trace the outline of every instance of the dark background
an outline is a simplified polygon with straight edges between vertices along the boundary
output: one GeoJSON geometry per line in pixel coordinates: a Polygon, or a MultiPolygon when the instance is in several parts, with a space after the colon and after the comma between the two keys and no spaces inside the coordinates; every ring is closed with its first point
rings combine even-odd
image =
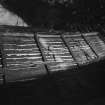
{"type": "Polygon", "coordinates": [[[90,23],[98,23],[100,21],[104,21],[105,19],[105,1],[103,0],[67,0],[67,2],[63,2],[61,3],[59,2],[64,0],[49,0],[50,1],[56,1],[53,3],[49,3],[48,0],[7,0],[2,0],[2,5],[3,3],[4,7],[17,14],[22,17],[25,21],[26,22],[31,26],[38,26],[51,27],[53,25],[54,27],[63,28],[64,28],[66,24],[77,23],[85,23],[83,24],[90,23]]]}

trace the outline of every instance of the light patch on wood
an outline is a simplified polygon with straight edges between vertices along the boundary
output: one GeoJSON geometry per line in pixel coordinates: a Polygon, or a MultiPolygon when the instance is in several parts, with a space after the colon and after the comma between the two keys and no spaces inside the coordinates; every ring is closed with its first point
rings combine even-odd
{"type": "Polygon", "coordinates": [[[8,9],[3,8],[3,7],[0,3],[0,25],[10,25],[21,26],[25,26],[26,28],[27,25],[21,18],[7,10],[8,9]]]}

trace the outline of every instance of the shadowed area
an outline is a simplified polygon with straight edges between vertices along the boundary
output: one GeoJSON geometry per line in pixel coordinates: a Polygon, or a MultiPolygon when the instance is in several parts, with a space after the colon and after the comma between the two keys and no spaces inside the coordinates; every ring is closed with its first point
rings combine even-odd
{"type": "Polygon", "coordinates": [[[2,98],[1,96],[2,101],[1,102],[6,104],[9,105],[19,105],[17,104],[23,105],[21,104],[30,105],[35,105],[33,104],[41,105],[45,104],[47,105],[51,104],[49,105],[97,105],[97,103],[104,105],[105,103],[105,94],[104,90],[105,86],[104,87],[105,77],[105,72],[104,68],[105,68],[104,62],[105,62],[104,60],[97,63],[91,64],[87,66],[82,67],[79,69],[77,70],[84,70],[78,73],[74,72],[71,72],[70,70],[63,72],[59,73],[59,72],[54,75],[46,77],[44,77],[38,80],[28,82],[11,84],[12,85],[8,85],[4,88],[4,92],[2,88],[0,89],[0,93],[3,93],[2,98]]]}

